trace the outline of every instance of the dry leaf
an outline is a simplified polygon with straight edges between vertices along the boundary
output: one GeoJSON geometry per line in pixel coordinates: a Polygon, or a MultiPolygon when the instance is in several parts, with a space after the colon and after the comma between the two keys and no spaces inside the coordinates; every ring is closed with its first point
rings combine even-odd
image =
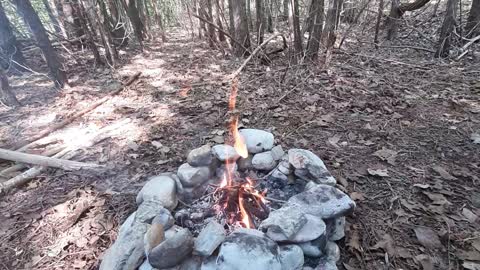
{"type": "Polygon", "coordinates": [[[357,268],[351,266],[345,263],[343,263],[344,268],[347,270],[357,270],[357,268]]]}
{"type": "Polygon", "coordinates": [[[362,201],[366,198],[364,198],[364,194],[359,192],[353,192],[351,193],[350,194],[350,198],[355,201],[362,201]]]}
{"type": "Polygon", "coordinates": [[[417,187],[422,189],[426,189],[430,188],[430,185],[426,184],[415,184],[412,186],[417,187]]]}
{"type": "Polygon", "coordinates": [[[392,165],[395,165],[395,160],[398,153],[398,152],[384,148],[381,148],[383,149],[377,151],[372,154],[373,155],[388,163],[392,165]]]}
{"type": "Polygon", "coordinates": [[[352,230],[352,231],[349,238],[348,237],[348,242],[345,244],[348,246],[353,250],[356,250],[360,252],[363,252],[360,244],[360,238],[358,233],[357,230],[352,230]]]}
{"type": "Polygon", "coordinates": [[[473,212],[466,208],[463,208],[462,213],[463,215],[469,222],[474,224],[475,222],[478,218],[478,216],[473,213],[473,212]]]}
{"type": "Polygon", "coordinates": [[[470,136],[472,137],[470,137],[474,144],[480,144],[480,134],[478,133],[474,133],[470,136]]]}
{"type": "Polygon", "coordinates": [[[471,262],[469,261],[465,261],[462,265],[465,269],[472,270],[480,270],[480,263],[471,262]]]}
{"type": "Polygon", "coordinates": [[[339,141],[341,137],[341,135],[337,134],[332,137],[328,139],[328,143],[335,147],[339,148],[338,144],[337,144],[339,141]]]}
{"type": "Polygon", "coordinates": [[[440,176],[446,180],[455,180],[456,178],[446,171],[443,167],[439,166],[436,166],[432,168],[435,172],[437,172],[440,176]]]}
{"type": "Polygon", "coordinates": [[[446,205],[444,204],[450,205],[451,203],[447,200],[443,194],[426,192],[422,192],[431,200],[432,200],[432,204],[437,205],[446,205]]]}
{"type": "Polygon", "coordinates": [[[326,114],[328,115],[324,115],[315,121],[319,126],[323,126],[324,127],[330,125],[328,124],[334,122],[333,114],[326,114]]]}
{"type": "Polygon", "coordinates": [[[433,270],[434,268],[432,260],[431,260],[430,256],[423,254],[419,255],[418,254],[415,258],[422,266],[423,270],[433,270]]]}
{"type": "Polygon", "coordinates": [[[427,248],[436,249],[434,248],[439,248],[443,247],[438,236],[432,229],[424,227],[418,227],[414,228],[414,231],[418,240],[421,244],[427,248]]]}
{"type": "Polygon", "coordinates": [[[389,176],[388,174],[388,170],[386,169],[374,169],[368,168],[367,170],[370,175],[383,177],[387,177],[389,176]]]}
{"type": "Polygon", "coordinates": [[[476,250],[480,252],[480,238],[476,238],[472,243],[472,245],[476,250]]]}
{"type": "Polygon", "coordinates": [[[457,257],[462,260],[475,261],[480,261],[480,252],[479,252],[475,250],[466,251],[462,250],[458,250],[456,253],[457,257]]]}
{"type": "Polygon", "coordinates": [[[394,242],[393,238],[388,234],[385,234],[382,238],[382,240],[380,241],[374,246],[370,249],[377,249],[381,248],[389,254],[390,256],[395,257],[396,255],[395,249],[394,242]]]}

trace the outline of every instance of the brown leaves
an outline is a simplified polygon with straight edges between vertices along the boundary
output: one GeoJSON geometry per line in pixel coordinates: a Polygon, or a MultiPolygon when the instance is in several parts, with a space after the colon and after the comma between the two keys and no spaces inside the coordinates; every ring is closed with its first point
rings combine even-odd
{"type": "Polygon", "coordinates": [[[442,167],[440,166],[436,166],[432,168],[432,169],[440,175],[443,179],[448,180],[454,180],[457,179],[453,176],[447,171],[442,167]]]}
{"type": "Polygon", "coordinates": [[[383,177],[387,177],[389,176],[388,171],[387,169],[374,169],[368,168],[367,171],[370,175],[375,176],[383,177]]]}
{"type": "Polygon", "coordinates": [[[394,241],[390,234],[384,234],[381,240],[374,245],[371,249],[377,249],[381,248],[386,252],[392,257],[395,257],[396,255],[396,249],[394,245],[394,241]]]}
{"type": "Polygon", "coordinates": [[[398,154],[398,152],[391,150],[390,150],[386,148],[382,148],[382,149],[377,151],[372,154],[373,155],[377,157],[383,161],[388,161],[386,162],[392,165],[395,165],[395,160],[398,154]]]}
{"type": "Polygon", "coordinates": [[[415,258],[422,266],[423,270],[433,270],[434,268],[434,266],[431,258],[430,257],[430,256],[423,254],[419,255],[418,254],[415,258]]]}
{"type": "Polygon", "coordinates": [[[441,248],[443,246],[442,245],[438,236],[432,229],[424,227],[415,227],[414,230],[416,236],[419,242],[425,247],[431,249],[441,248]]]}

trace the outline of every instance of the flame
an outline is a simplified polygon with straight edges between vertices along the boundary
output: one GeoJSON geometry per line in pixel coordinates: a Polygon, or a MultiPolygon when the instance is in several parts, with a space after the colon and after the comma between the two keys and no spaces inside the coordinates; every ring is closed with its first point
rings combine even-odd
{"type": "Polygon", "coordinates": [[[250,228],[252,227],[252,223],[250,220],[250,218],[246,210],[245,210],[243,197],[240,192],[238,198],[240,212],[241,218],[241,222],[246,228],[250,228]]]}
{"type": "Polygon", "coordinates": [[[229,98],[228,110],[232,113],[232,117],[231,117],[229,129],[234,142],[234,147],[237,152],[241,157],[246,158],[248,157],[248,151],[244,139],[238,131],[238,117],[234,111],[236,107],[236,100],[238,92],[238,80],[234,79],[231,90],[229,98]]]}

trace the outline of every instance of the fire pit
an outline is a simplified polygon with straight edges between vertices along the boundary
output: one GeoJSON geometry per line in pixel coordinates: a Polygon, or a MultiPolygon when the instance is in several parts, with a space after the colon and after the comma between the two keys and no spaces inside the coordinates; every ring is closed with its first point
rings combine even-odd
{"type": "Polygon", "coordinates": [[[339,248],[335,242],[344,237],[345,216],[354,210],[355,204],[346,194],[335,188],[336,182],[320,158],[310,151],[302,149],[291,149],[285,152],[281,145],[276,145],[273,134],[264,130],[250,129],[237,130],[238,117],[235,110],[236,84],[234,82],[229,102],[230,119],[228,143],[220,145],[205,145],[193,150],[188,154],[186,163],[181,165],[176,173],[167,173],[151,178],[137,194],[137,211],[131,214],[121,227],[116,242],[105,252],[100,268],[104,270],[138,269],[219,270],[290,270],[314,268],[318,270],[335,269],[340,256],[339,248]]]}

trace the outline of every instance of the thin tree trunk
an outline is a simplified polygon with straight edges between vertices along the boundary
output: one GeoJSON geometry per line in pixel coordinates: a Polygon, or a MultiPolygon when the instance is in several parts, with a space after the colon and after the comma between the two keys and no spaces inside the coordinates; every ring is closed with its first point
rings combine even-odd
{"type": "Polygon", "coordinates": [[[307,58],[312,61],[316,61],[318,57],[318,53],[320,46],[321,39],[324,20],[324,0],[312,0],[311,5],[311,15],[310,13],[312,24],[312,29],[308,40],[306,52],[307,58]]]}
{"type": "Polygon", "coordinates": [[[249,28],[246,7],[246,0],[231,0],[232,5],[231,10],[234,20],[233,27],[234,25],[234,36],[236,40],[243,44],[243,47],[235,43],[233,45],[234,50],[234,54],[239,57],[245,56],[249,52],[244,49],[249,49],[251,44],[250,43],[249,28]]]}
{"type": "Polygon", "coordinates": [[[283,14],[282,14],[283,16],[282,21],[287,21],[289,19],[290,15],[290,0],[283,0],[283,14]]]}
{"type": "Polygon", "coordinates": [[[143,50],[143,35],[144,27],[139,15],[139,13],[136,4],[136,0],[119,0],[121,1],[124,8],[130,21],[136,37],[139,43],[142,50],[143,50]]]}
{"type": "Polygon", "coordinates": [[[264,12],[265,8],[264,4],[265,4],[263,0],[255,0],[256,8],[256,29],[258,37],[258,44],[259,44],[263,43],[265,30],[265,19],[264,12]]]}
{"type": "Polygon", "coordinates": [[[379,5],[378,7],[377,18],[376,22],[374,40],[375,48],[378,49],[378,45],[379,41],[378,39],[379,35],[380,24],[383,13],[384,4],[383,0],[379,0],[379,5]]]}
{"type": "Polygon", "coordinates": [[[336,31],[338,26],[343,0],[333,0],[330,4],[325,22],[325,25],[323,33],[323,42],[328,51],[334,44],[336,39],[336,31]]]}
{"type": "Polygon", "coordinates": [[[251,0],[246,0],[246,10],[248,23],[249,29],[254,29],[252,16],[251,7],[251,0]]]}
{"type": "MultiPolygon", "coordinates": [[[[233,9],[233,1],[235,0],[228,0],[229,16],[229,31],[232,36],[236,35],[235,34],[235,21],[233,9]]],[[[232,44],[231,44],[232,46],[234,45],[232,44]]]]}
{"type": "Polygon", "coordinates": [[[267,30],[269,33],[273,33],[274,32],[273,21],[273,14],[272,16],[273,8],[273,1],[276,1],[274,0],[265,0],[265,5],[267,16],[267,30]]]}
{"type": "Polygon", "coordinates": [[[401,4],[399,0],[393,0],[390,13],[387,19],[386,24],[388,28],[387,33],[387,40],[391,40],[395,39],[399,21],[405,12],[409,11],[413,11],[421,8],[427,4],[431,0],[415,0],[414,2],[401,4]]]}
{"type": "Polygon", "coordinates": [[[88,26],[88,16],[86,12],[85,6],[83,4],[83,0],[80,0],[78,7],[79,7],[79,19],[82,26],[83,27],[87,37],[87,41],[88,45],[92,51],[95,60],[95,64],[99,65],[103,65],[103,61],[102,60],[99,52],[94,40],[93,35],[88,26]]]}
{"type": "Polygon", "coordinates": [[[452,38],[452,33],[456,26],[456,20],[457,8],[458,0],[448,0],[447,5],[445,17],[440,31],[440,35],[437,50],[434,57],[446,57],[449,55],[449,51],[451,46],[452,38]]]}
{"type": "Polygon", "coordinates": [[[472,3],[469,13],[469,14],[465,28],[466,38],[471,38],[477,36],[480,32],[480,0],[473,0],[472,3]]]}
{"type": "Polygon", "coordinates": [[[300,28],[299,1],[297,0],[292,0],[293,16],[293,23],[294,41],[295,55],[299,57],[300,59],[303,55],[303,42],[300,28]]]}
{"type": "MultiPolygon", "coordinates": [[[[116,66],[116,61],[118,58],[118,52],[113,41],[112,33],[111,24],[112,19],[110,18],[106,9],[106,4],[102,1],[98,1],[100,8],[100,12],[97,12],[97,8],[93,10],[94,18],[101,27],[99,27],[100,36],[105,49],[106,56],[107,60],[112,66],[116,66]]],[[[96,0],[90,0],[94,2],[96,0]]]]}
{"type": "MultiPolygon", "coordinates": [[[[208,29],[209,43],[210,47],[214,48],[217,41],[215,30],[215,29],[212,24],[208,24],[208,29]]],[[[206,14],[207,16],[207,20],[211,22],[214,22],[213,13],[213,7],[212,0],[206,0],[208,14],[206,14]]]]}
{"type": "Polygon", "coordinates": [[[166,42],[167,40],[165,33],[165,30],[163,24],[161,11],[157,2],[157,0],[152,0],[152,6],[155,20],[159,28],[161,37],[163,42],[166,42]]]}
{"type": "Polygon", "coordinates": [[[216,10],[216,22],[219,27],[222,31],[219,31],[218,33],[219,41],[225,41],[226,39],[224,33],[222,32],[224,29],[222,21],[222,10],[220,6],[220,1],[224,1],[222,0],[215,0],[216,10]]]}
{"type": "Polygon", "coordinates": [[[44,27],[35,11],[28,0],[12,0],[21,16],[22,16],[29,26],[31,31],[35,38],[46,60],[48,68],[49,68],[51,77],[57,87],[62,88],[67,83],[67,79],[65,73],[62,69],[62,66],[58,59],[57,54],[51,44],[50,40],[49,40],[44,27]]]}
{"type": "Polygon", "coordinates": [[[18,42],[12,30],[9,20],[4,11],[4,10],[2,5],[0,1],[0,68],[4,68],[7,69],[11,67],[19,71],[27,71],[24,67],[26,62],[18,42]]]}
{"type": "Polygon", "coordinates": [[[42,0],[43,3],[49,17],[51,22],[52,22],[54,29],[56,33],[61,33],[62,31],[59,23],[57,19],[53,13],[53,12],[48,1],[49,0],[42,0]]]}
{"type": "Polygon", "coordinates": [[[8,106],[16,107],[21,105],[10,88],[7,77],[4,72],[2,68],[0,68],[0,100],[8,106]]]}

